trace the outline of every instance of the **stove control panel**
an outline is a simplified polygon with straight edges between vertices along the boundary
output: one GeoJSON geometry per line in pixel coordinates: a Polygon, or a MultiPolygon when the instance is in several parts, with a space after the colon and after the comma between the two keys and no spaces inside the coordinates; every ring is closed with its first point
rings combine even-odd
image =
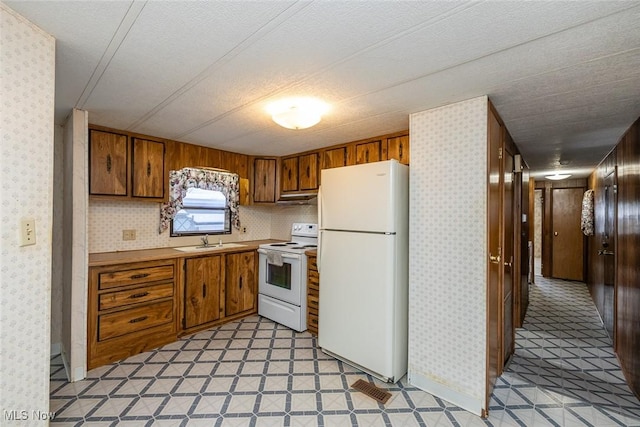
{"type": "Polygon", "coordinates": [[[292,228],[292,236],[312,236],[314,237],[318,235],[318,228],[317,224],[311,223],[293,223],[292,228]]]}

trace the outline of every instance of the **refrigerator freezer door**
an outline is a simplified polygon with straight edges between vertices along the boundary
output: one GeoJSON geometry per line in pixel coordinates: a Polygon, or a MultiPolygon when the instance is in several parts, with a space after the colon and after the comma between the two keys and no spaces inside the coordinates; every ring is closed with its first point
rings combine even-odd
{"type": "Polygon", "coordinates": [[[396,236],[390,235],[326,231],[322,231],[322,272],[320,276],[319,329],[319,346],[344,359],[355,363],[381,376],[389,378],[394,376],[393,368],[395,351],[393,338],[395,324],[394,317],[394,249],[396,236]]]}
{"type": "Polygon", "coordinates": [[[385,161],[358,165],[322,170],[322,199],[319,204],[321,223],[319,228],[324,229],[375,232],[396,232],[394,208],[398,191],[396,187],[400,184],[398,176],[406,166],[399,164],[395,161],[385,161]]]}

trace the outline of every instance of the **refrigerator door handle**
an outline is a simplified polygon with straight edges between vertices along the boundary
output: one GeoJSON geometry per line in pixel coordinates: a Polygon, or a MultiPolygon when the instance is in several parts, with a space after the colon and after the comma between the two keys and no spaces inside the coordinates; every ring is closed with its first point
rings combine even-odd
{"type": "Polygon", "coordinates": [[[322,213],[322,186],[319,186],[317,196],[318,214],[319,234],[318,232],[317,248],[316,267],[319,275],[321,267],[322,247],[322,236],[323,232],[322,213]]]}

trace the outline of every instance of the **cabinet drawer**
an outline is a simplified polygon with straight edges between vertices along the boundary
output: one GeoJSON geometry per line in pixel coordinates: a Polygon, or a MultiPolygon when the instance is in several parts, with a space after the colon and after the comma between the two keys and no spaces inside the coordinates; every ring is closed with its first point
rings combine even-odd
{"type": "Polygon", "coordinates": [[[126,270],[122,270],[111,272],[99,273],[99,289],[106,289],[121,286],[164,280],[172,280],[174,275],[173,265],[161,265],[163,266],[158,266],[126,270]]]}
{"type": "Polygon", "coordinates": [[[173,296],[173,283],[165,283],[141,288],[131,289],[114,292],[106,293],[99,296],[99,310],[103,310],[155,300],[161,298],[173,296]]]}
{"type": "Polygon", "coordinates": [[[308,309],[311,313],[312,310],[318,310],[319,306],[319,298],[316,296],[308,295],[307,301],[308,309]]]}
{"type": "Polygon", "coordinates": [[[307,266],[310,273],[313,269],[317,274],[317,259],[314,255],[313,257],[308,257],[308,262],[307,266]]]}
{"type": "Polygon", "coordinates": [[[316,283],[320,282],[319,281],[319,273],[315,270],[308,270],[307,275],[308,273],[308,281],[316,283]]]}
{"type": "Polygon", "coordinates": [[[101,341],[131,333],[137,331],[168,323],[173,321],[173,302],[171,300],[104,315],[98,317],[98,340],[101,341]]]}

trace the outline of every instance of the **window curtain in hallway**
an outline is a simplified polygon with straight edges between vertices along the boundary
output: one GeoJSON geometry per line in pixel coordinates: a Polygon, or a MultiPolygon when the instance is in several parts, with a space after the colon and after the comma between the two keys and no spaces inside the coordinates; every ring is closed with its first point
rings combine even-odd
{"type": "Polygon", "coordinates": [[[160,211],[160,221],[159,234],[168,228],[176,213],[182,209],[183,205],[183,200],[188,188],[196,188],[219,191],[226,197],[230,212],[231,225],[235,228],[240,230],[239,207],[239,175],[227,172],[197,168],[182,168],[184,169],[170,171],[169,178],[169,202],[162,205],[160,211]]]}

